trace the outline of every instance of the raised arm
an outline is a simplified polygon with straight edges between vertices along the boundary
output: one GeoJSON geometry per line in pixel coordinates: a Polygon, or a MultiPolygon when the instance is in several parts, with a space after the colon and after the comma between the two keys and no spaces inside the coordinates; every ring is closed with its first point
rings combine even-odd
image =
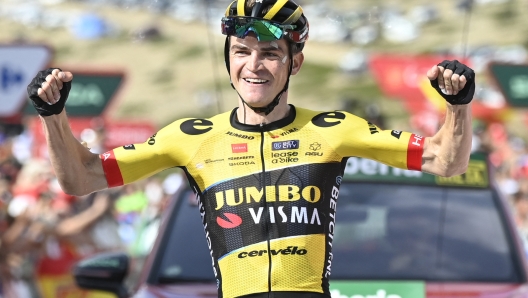
{"type": "Polygon", "coordinates": [[[63,191],[69,194],[79,196],[88,194],[108,187],[100,159],[98,154],[92,153],[79,142],[73,135],[70,128],[64,107],[71,85],[73,75],[69,72],[64,72],[58,69],[50,69],[39,72],[28,86],[28,94],[42,121],[48,146],[51,162],[63,191]]]}
{"type": "Polygon", "coordinates": [[[472,125],[471,102],[475,89],[475,74],[469,67],[455,60],[450,62],[446,60],[430,69],[427,74],[431,84],[446,101],[447,106],[444,124],[434,136],[425,139],[424,148],[422,159],[422,171],[441,176],[452,176],[461,174],[465,172],[467,168],[471,151],[472,141],[472,125]]]}

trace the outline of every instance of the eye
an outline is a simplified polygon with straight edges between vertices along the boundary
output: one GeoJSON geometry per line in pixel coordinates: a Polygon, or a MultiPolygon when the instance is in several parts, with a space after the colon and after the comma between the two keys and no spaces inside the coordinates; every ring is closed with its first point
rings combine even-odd
{"type": "Polygon", "coordinates": [[[275,58],[279,58],[279,55],[277,53],[273,52],[265,52],[264,55],[266,57],[275,58]]]}
{"type": "Polygon", "coordinates": [[[249,55],[250,54],[249,51],[245,50],[236,50],[232,51],[233,56],[234,55],[241,56],[249,55]]]}

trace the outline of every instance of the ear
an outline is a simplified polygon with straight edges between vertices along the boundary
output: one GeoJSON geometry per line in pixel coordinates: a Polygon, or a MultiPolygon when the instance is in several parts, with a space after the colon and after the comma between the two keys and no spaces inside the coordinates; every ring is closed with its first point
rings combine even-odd
{"type": "Polygon", "coordinates": [[[292,75],[296,75],[299,72],[304,61],[304,54],[301,52],[300,52],[293,55],[293,60],[292,75]]]}

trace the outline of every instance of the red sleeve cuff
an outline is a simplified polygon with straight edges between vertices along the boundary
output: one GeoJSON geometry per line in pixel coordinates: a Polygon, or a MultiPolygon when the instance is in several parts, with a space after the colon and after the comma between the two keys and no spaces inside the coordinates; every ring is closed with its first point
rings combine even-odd
{"type": "Polygon", "coordinates": [[[422,163],[422,158],[424,145],[425,137],[420,136],[415,134],[412,134],[409,140],[407,154],[407,168],[410,170],[414,170],[421,171],[422,163]]]}
{"type": "Polygon", "coordinates": [[[123,179],[119,168],[118,163],[115,157],[113,150],[104,153],[99,155],[102,162],[103,169],[107,180],[108,187],[114,187],[123,185],[123,179]]]}

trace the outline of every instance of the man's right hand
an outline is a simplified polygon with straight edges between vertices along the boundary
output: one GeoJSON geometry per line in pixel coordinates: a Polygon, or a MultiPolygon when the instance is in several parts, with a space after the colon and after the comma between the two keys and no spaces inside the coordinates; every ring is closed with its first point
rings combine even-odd
{"type": "Polygon", "coordinates": [[[63,110],[71,88],[71,82],[73,78],[73,74],[70,72],[64,72],[60,69],[56,68],[49,68],[39,72],[27,87],[28,95],[39,115],[44,116],[48,116],[58,114],[60,114],[63,110]]]}

